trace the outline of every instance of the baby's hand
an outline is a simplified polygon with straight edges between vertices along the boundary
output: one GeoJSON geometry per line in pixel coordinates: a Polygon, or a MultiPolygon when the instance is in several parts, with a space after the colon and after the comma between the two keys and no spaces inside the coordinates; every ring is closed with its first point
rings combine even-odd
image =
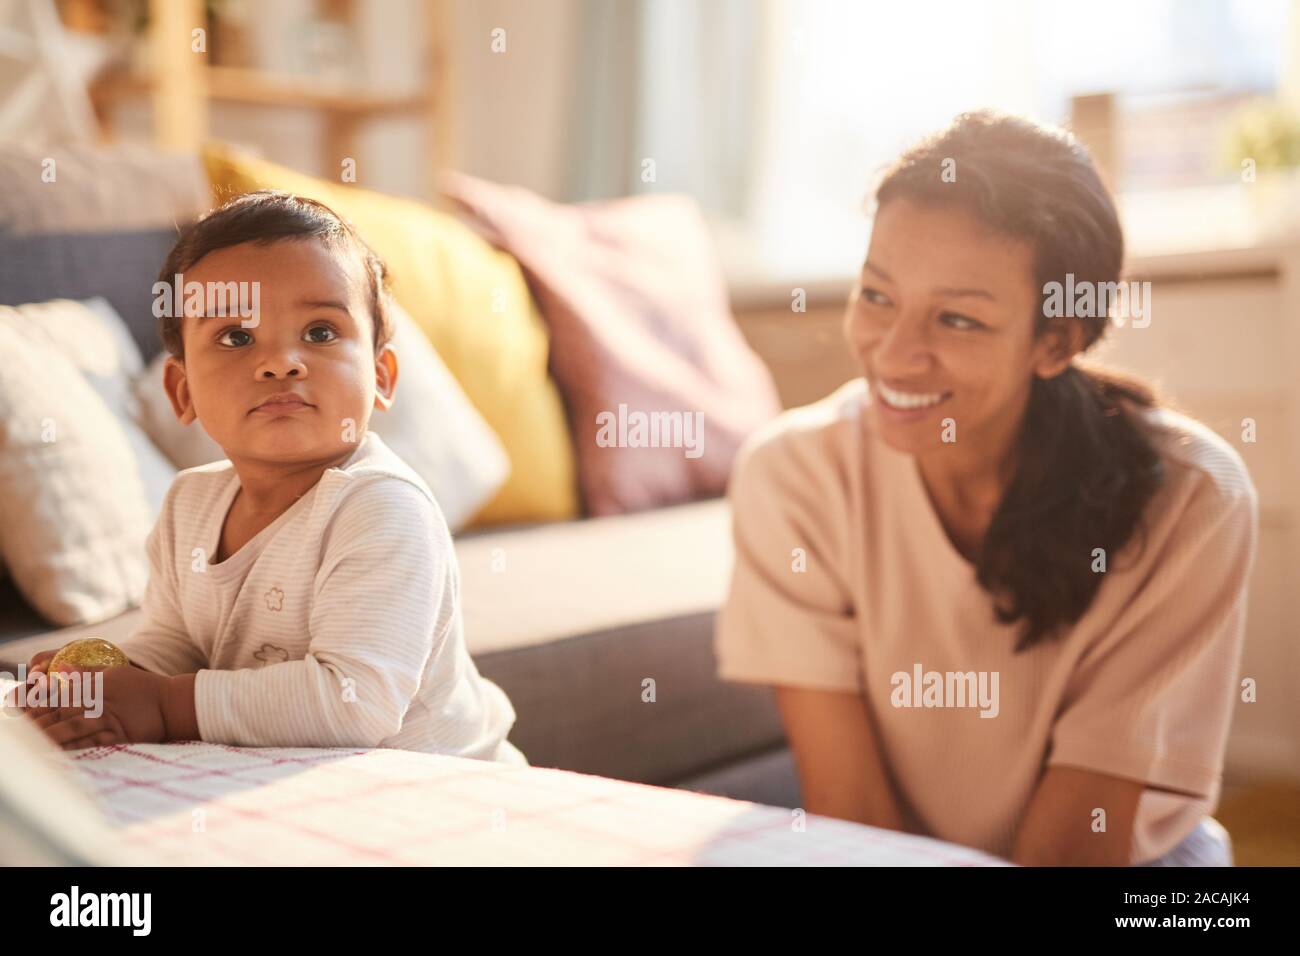
{"type": "Polygon", "coordinates": [[[134,667],[116,667],[102,671],[102,698],[89,701],[83,699],[81,708],[67,706],[45,711],[32,719],[58,745],[67,751],[115,744],[164,742],[167,738],[162,698],[169,678],[134,667]],[[102,712],[93,717],[89,713],[100,708],[102,712]]]}
{"type": "Polygon", "coordinates": [[[27,666],[27,676],[25,684],[15,683],[7,693],[4,703],[6,707],[18,708],[25,702],[28,688],[35,684],[35,674],[45,674],[49,660],[54,656],[56,650],[49,650],[40,652],[32,656],[27,666]]]}
{"type": "Polygon", "coordinates": [[[30,675],[37,673],[45,673],[50,659],[57,653],[57,649],[38,652],[30,659],[27,669],[30,681],[30,675]]]}

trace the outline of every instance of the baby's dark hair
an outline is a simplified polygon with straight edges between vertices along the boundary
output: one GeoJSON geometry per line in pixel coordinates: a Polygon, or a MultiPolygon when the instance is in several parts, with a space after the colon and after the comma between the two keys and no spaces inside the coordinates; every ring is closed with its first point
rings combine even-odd
{"type": "MultiPolygon", "coordinates": [[[[320,201],[278,190],[262,190],[238,196],[183,229],[160,271],[158,281],[170,285],[175,275],[182,274],[210,252],[248,242],[267,244],[280,240],[319,239],[334,248],[351,248],[357,252],[367,273],[375,352],[379,352],[392,337],[392,326],[387,305],[387,267],[349,222],[320,201]]],[[[181,324],[183,309],[175,308],[159,319],[159,334],[164,346],[176,358],[184,358],[181,324]]]]}

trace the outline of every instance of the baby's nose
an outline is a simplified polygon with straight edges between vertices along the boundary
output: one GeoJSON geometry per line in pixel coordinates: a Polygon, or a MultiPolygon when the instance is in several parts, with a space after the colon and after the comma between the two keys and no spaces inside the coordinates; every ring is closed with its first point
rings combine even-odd
{"type": "Polygon", "coordinates": [[[282,378],[293,378],[298,379],[307,377],[307,370],[305,364],[296,359],[286,357],[269,359],[262,363],[258,370],[257,376],[267,381],[282,378]]]}

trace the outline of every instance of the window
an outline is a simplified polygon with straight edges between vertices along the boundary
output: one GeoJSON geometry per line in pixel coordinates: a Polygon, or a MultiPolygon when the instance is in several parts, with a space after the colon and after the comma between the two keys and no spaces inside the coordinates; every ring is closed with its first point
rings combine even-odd
{"type": "MultiPolygon", "coordinates": [[[[869,227],[861,206],[875,174],[907,144],[965,110],[989,105],[1052,122],[1068,122],[1072,96],[1113,93],[1117,147],[1113,179],[1120,190],[1203,184],[1225,175],[1220,147],[1227,124],[1245,101],[1277,92],[1287,72],[1285,41],[1300,30],[1291,19],[1300,5],[1282,0],[1097,0],[1087,4],[1058,0],[995,0],[988,2],[843,3],[832,0],[773,0],[757,9],[756,56],[747,66],[753,107],[743,171],[734,174],[746,188],[710,210],[717,218],[740,218],[749,252],[770,280],[787,274],[812,279],[850,274],[861,262],[869,227]]],[[[694,129],[676,128],[678,141],[735,131],[734,97],[712,97],[716,116],[672,110],[670,99],[681,100],[681,86],[665,80],[642,85],[642,112],[660,118],[660,132],[641,144],[647,155],[672,135],[664,116],[693,116],[694,129]]],[[[680,1],[646,6],[646,31],[658,55],[644,58],[657,71],[679,71],[681,61],[662,53],[669,19],[677,37],[695,21],[702,35],[716,35],[717,22],[684,17],[680,1]]],[[[696,164],[676,167],[655,188],[682,188],[704,199],[720,195],[717,170],[698,149],[696,164]]],[[[678,46],[698,51],[698,40],[678,46]]]]}

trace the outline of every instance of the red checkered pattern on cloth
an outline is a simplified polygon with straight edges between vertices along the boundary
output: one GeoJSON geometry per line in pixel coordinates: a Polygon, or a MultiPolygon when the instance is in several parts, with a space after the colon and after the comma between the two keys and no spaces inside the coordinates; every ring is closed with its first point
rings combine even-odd
{"type": "Polygon", "coordinates": [[[810,815],[798,830],[791,810],[574,773],[403,751],[246,748],[191,742],[165,745],[122,745],[75,752],[72,765],[127,842],[163,864],[238,865],[941,865],[964,866],[997,865],[1002,861],[965,847],[810,815]]]}

